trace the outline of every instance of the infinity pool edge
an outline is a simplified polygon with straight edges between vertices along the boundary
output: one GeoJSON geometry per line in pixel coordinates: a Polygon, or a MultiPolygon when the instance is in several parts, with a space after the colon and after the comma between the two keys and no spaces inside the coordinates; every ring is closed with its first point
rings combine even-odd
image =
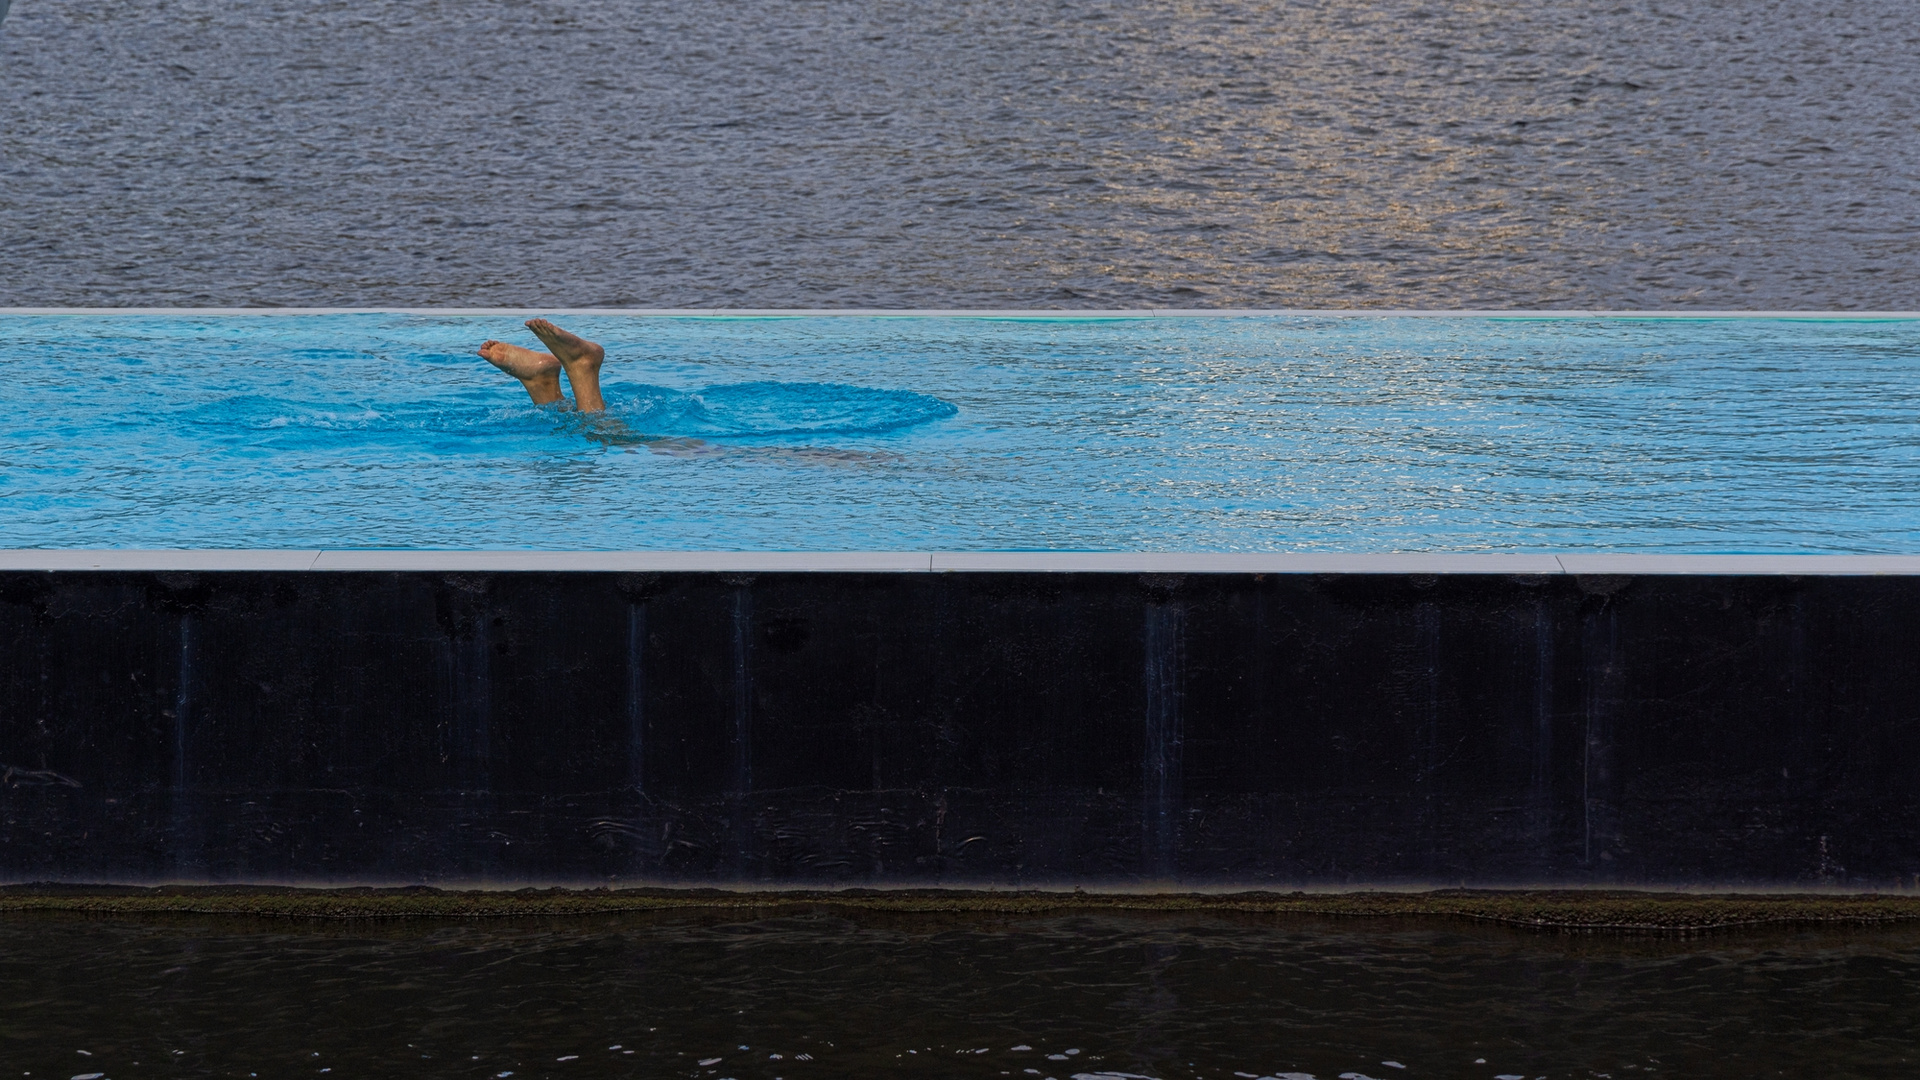
{"type": "Polygon", "coordinates": [[[1163,553],[1141,552],[781,552],[236,549],[0,549],[0,571],[278,572],[337,571],[448,572],[930,573],[1373,574],[1440,575],[1444,574],[1790,576],[1920,575],[1920,555],[1893,554],[1721,555],[1606,553],[1163,553]]]}

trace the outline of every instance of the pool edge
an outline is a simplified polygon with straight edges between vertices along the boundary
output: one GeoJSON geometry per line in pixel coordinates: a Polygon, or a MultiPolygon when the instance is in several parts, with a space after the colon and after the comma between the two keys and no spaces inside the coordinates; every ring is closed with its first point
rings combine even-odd
{"type": "Polygon", "coordinates": [[[1752,555],[1579,552],[1551,553],[1409,553],[951,552],[773,552],[256,549],[0,549],[0,571],[279,572],[465,572],[920,573],[961,572],[1025,573],[1513,575],[1920,576],[1920,554],[1756,554],[1752,555]]]}
{"type": "Polygon", "coordinates": [[[979,309],[957,308],[601,308],[521,307],[41,307],[0,307],[0,316],[186,316],[191,317],[381,315],[432,317],[526,317],[530,316],[704,318],[948,318],[1066,320],[1193,318],[1399,318],[1580,319],[1897,321],[1920,320],[1920,311],[1756,310],[1711,309],[1525,309],[1253,308],[979,309]]]}

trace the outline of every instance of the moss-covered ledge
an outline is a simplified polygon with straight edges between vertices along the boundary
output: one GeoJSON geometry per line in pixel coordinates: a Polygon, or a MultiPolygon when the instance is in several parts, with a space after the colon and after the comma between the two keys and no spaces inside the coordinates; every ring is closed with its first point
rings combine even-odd
{"type": "Polygon", "coordinates": [[[1557,932],[1686,933],[1798,925],[1871,925],[1920,920],[1920,895],[1807,893],[1761,894],[1575,890],[1548,891],[1458,890],[1369,892],[1267,892],[1189,893],[895,889],[882,890],[738,891],[711,889],[599,889],[444,890],[426,887],[319,889],[259,886],[169,886],[147,887],[35,884],[0,887],[0,912],[62,912],[107,915],[203,915],[325,920],[363,919],[560,917],[626,913],[704,911],[762,915],[808,910],[943,914],[1026,915],[1119,912],[1195,913],[1474,921],[1557,932]]]}

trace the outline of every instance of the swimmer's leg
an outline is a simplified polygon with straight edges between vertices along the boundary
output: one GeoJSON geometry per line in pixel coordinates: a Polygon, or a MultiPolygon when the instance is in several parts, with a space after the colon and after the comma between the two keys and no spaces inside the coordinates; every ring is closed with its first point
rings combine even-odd
{"type": "Polygon", "coordinates": [[[596,412],[604,410],[605,404],[601,394],[599,375],[605,353],[601,346],[581,338],[543,319],[532,319],[525,324],[552,352],[562,367],[573,390],[576,407],[583,412],[596,412]]]}
{"type": "Polygon", "coordinates": [[[565,401],[558,380],[563,365],[556,356],[489,339],[478,350],[479,355],[521,382],[535,404],[542,405],[565,401]]]}

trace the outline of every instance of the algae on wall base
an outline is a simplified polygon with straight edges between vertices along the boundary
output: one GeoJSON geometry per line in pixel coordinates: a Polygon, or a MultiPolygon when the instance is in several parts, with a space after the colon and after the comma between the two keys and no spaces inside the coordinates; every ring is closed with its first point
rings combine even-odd
{"type": "Polygon", "coordinates": [[[1542,931],[1613,934],[1681,934],[1804,925],[1876,925],[1920,921],[1920,895],[1877,893],[1716,894],[1612,890],[1443,890],[1419,892],[1339,892],[1143,893],[1098,891],[889,889],[742,891],[707,889],[592,889],[448,890],[420,887],[328,889],[230,886],[37,886],[0,886],[0,912],[64,912],[127,917],[179,915],[310,920],[567,917],[695,911],[731,912],[746,919],[809,910],[908,916],[1034,916],[1130,912],[1218,914],[1286,918],[1361,918],[1483,922],[1542,931]]]}

